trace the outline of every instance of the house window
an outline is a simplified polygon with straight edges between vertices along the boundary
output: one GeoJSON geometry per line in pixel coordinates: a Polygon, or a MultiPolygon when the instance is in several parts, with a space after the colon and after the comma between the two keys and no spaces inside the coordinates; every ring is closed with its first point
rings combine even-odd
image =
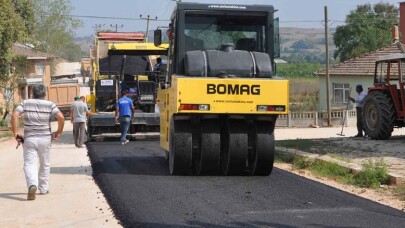
{"type": "Polygon", "coordinates": [[[350,84],[346,83],[348,84],[338,83],[334,83],[333,85],[334,99],[334,103],[344,103],[348,102],[348,98],[350,95],[350,84]]]}
{"type": "Polygon", "coordinates": [[[45,64],[41,63],[35,65],[35,70],[37,75],[45,75],[45,64]]]}

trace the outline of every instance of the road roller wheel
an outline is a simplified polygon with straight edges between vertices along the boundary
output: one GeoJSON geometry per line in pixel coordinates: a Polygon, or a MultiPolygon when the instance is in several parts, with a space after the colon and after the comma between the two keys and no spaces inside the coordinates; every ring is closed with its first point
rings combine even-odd
{"type": "Polygon", "coordinates": [[[272,122],[266,121],[257,121],[256,124],[256,134],[255,147],[254,145],[255,151],[255,157],[253,165],[252,165],[255,175],[266,176],[271,174],[273,168],[274,160],[275,147],[274,128],[272,122]]]}
{"type": "Polygon", "coordinates": [[[246,166],[246,161],[248,154],[248,144],[247,123],[243,120],[228,120],[224,127],[222,131],[221,140],[221,170],[224,175],[238,175],[242,174],[245,170],[246,166]]]}
{"type": "Polygon", "coordinates": [[[173,117],[170,123],[169,146],[169,164],[170,174],[175,175],[183,175],[189,173],[191,169],[192,165],[192,126],[188,120],[174,120],[173,117]]]}
{"type": "Polygon", "coordinates": [[[219,170],[221,145],[220,140],[220,125],[219,121],[215,120],[201,120],[200,125],[200,142],[199,151],[196,155],[195,160],[195,170],[197,175],[202,175],[212,173],[214,173],[219,170]]]}

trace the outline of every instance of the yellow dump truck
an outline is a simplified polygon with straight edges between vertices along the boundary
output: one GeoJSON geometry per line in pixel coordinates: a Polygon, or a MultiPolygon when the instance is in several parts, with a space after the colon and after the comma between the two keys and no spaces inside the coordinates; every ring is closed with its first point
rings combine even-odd
{"type": "MultiPolygon", "coordinates": [[[[178,2],[166,34],[169,38],[168,72],[165,83],[158,92],[158,102],[160,109],[160,141],[169,161],[170,174],[193,174],[201,175],[222,172],[223,175],[238,175],[242,174],[261,175],[269,175],[273,167],[275,146],[274,129],[278,115],[288,113],[289,90],[288,80],[276,79],[274,58],[279,55],[278,19],[274,18],[274,7],[266,5],[233,5],[186,3],[178,2]]],[[[159,46],[162,42],[162,30],[156,30],[154,36],[155,45],[159,46]]]]}
{"type": "Polygon", "coordinates": [[[89,119],[87,125],[88,138],[92,139],[97,136],[109,133],[119,133],[119,123],[115,122],[114,114],[116,102],[119,98],[121,90],[128,90],[127,96],[132,99],[136,107],[135,114],[130,127],[129,136],[133,135],[137,132],[159,132],[159,111],[155,109],[158,79],[161,72],[154,71],[154,60],[156,55],[167,55],[167,45],[157,47],[152,43],[145,42],[143,33],[118,33],[106,32],[97,34],[94,50],[91,54],[92,62],[92,69],[94,84],[94,94],[87,97],[94,113],[89,119]]]}

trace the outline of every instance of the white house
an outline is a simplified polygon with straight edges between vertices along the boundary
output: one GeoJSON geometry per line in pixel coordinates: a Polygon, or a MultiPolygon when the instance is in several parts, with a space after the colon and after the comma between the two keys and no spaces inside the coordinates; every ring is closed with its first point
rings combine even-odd
{"type": "MultiPolygon", "coordinates": [[[[341,109],[342,107],[346,107],[349,94],[353,97],[357,95],[355,88],[357,84],[362,84],[366,93],[368,88],[369,87],[373,86],[374,79],[375,63],[378,57],[396,53],[405,53],[405,46],[400,42],[397,41],[386,47],[376,51],[368,53],[362,56],[342,62],[334,66],[329,68],[330,82],[330,102],[332,110],[335,109],[341,109]]],[[[326,73],[325,69],[323,69],[317,73],[319,78],[320,98],[320,110],[327,110],[326,87],[326,73]]]]}

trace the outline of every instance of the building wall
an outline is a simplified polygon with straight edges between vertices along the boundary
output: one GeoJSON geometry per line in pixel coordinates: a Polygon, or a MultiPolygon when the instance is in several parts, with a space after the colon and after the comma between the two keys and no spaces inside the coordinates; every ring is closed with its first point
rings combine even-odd
{"type": "MultiPolygon", "coordinates": [[[[49,84],[50,86],[51,78],[51,60],[28,60],[27,66],[25,74],[25,78],[42,78],[43,83],[48,86],[49,84]],[[45,74],[43,75],[37,75],[36,70],[36,65],[42,63],[43,63],[45,67],[45,74]]],[[[14,103],[20,103],[28,93],[28,98],[32,97],[31,96],[30,92],[31,90],[29,89],[30,85],[19,84],[19,89],[16,89],[15,93],[14,94],[14,103]]],[[[2,95],[0,95],[0,106],[4,106],[4,99],[2,95]]]]}
{"type": "Polygon", "coordinates": [[[44,84],[46,85],[50,85],[51,79],[51,61],[49,60],[29,60],[27,68],[27,73],[26,71],[27,78],[42,78],[44,84]],[[38,75],[36,72],[36,65],[38,64],[44,64],[45,66],[45,74],[43,75],[38,75]]]}
{"type": "MultiPolygon", "coordinates": [[[[331,106],[332,110],[337,109],[346,108],[347,103],[333,103],[334,100],[333,95],[333,83],[346,83],[350,84],[351,92],[350,96],[354,98],[357,94],[355,90],[356,85],[358,84],[362,84],[364,90],[367,94],[368,87],[374,86],[373,85],[373,77],[371,76],[330,76],[330,94],[331,106]]],[[[326,76],[319,76],[319,80],[320,96],[319,98],[320,102],[320,109],[323,110],[327,110],[326,81],[326,76]]],[[[350,102],[349,108],[354,108],[354,107],[350,102]]]]}

